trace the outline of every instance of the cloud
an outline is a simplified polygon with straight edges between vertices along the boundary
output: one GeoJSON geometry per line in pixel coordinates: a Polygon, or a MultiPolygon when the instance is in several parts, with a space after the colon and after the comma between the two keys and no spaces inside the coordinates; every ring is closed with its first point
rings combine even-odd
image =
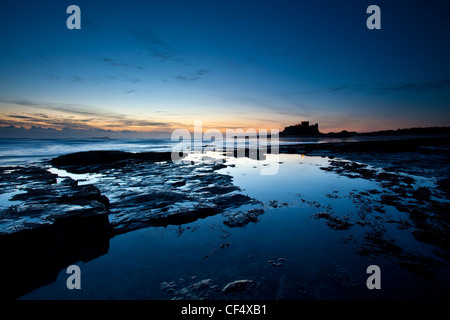
{"type": "Polygon", "coordinates": [[[10,125],[14,126],[27,127],[38,126],[57,129],[70,128],[79,130],[80,129],[86,130],[87,129],[92,129],[93,127],[89,125],[84,121],[73,119],[60,117],[50,117],[48,116],[44,117],[40,116],[8,114],[7,116],[0,121],[2,125],[10,125]]]}
{"type": "Polygon", "coordinates": [[[82,20],[82,28],[86,30],[88,30],[94,32],[101,30],[101,29],[100,25],[94,22],[93,20],[86,18],[83,15],[82,20]]]}
{"type": "Polygon", "coordinates": [[[164,122],[159,122],[155,121],[145,120],[137,119],[139,120],[129,119],[119,119],[121,120],[117,120],[114,124],[114,122],[106,124],[105,127],[109,128],[110,127],[112,128],[120,126],[131,127],[159,127],[166,126],[172,123],[164,122]]]}
{"type": "Polygon", "coordinates": [[[77,104],[65,103],[55,103],[24,99],[8,99],[0,98],[0,103],[4,103],[30,107],[47,110],[58,111],[77,115],[88,116],[105,116],[110,114],[108,111],[102,112],[96,107],[88,105],[77,104]]]}
{"type": "Polygon", "coordinates": [[[34,117],[25,116],[17,115],[9,115],[9,117],[20,119],[28,119],[26,120],[30,119],[34,119],[34,117]]]}
{"type": "Polygon", "coordinates": [[[39,54],[34,54],[34,57],[45,62],[51,62],[53,59],[50,57],[45,55],[39,54]]]}
{"type": "Polygon", "coordinates": [[[171,122],[156,121],[141,119],[131,119],[126,117],[118,118],[118,117],[106,119],[107,118],[88,118],[82,119],[70,117],[41,115],[37,114],[34,115],[30,114],[21,115],[15,114],[9,114],[4,116],[0,116],[0,125],[4,126],[27,127],[29,128],[38,126],[44,128],[51,128],[59,130],[65,129],[80,130],[119,129],[133,128],[135,129],[142,128],[168,128],[179,125],[171,122]]]}
{"type": "Polygon", "coordinates": [[[87,80],[78,76],[74,75],[75,76],[71,76],[71,81],[77,83],[86,83],[87,81],[87,80]]]}
{"type": "Polygon", "coordinates": [[[331,92],[336,92],[352,88],[352,86],[346,85],[342,85],[344,86],[329,87],[328,90],[333,91],[331,92]]]}
{"type": "Polygon", "coordinates": [[[0,120],[0,136],[3,138],[21,138],[44,139],[91,139],[94,137],[107,137],[115,139],[120,138],[138,138],[142,139],[157,138],[159,139],[170,138],[171,133],[167,131],[159,131],[141,132],[130,130],[114,130],[96,129],[77,129],[65,128],[58,130],[51,128],[44,128],[39,126],[35,126],[28,129],[11,125],[3,126],[2,124],[2,120],[0,120]]]}
{"type": "Polygon", "coordinates": [[[429,90],[445,88],[450,87],[450,78],[444,78],[444,79],[433,81],[416,82],[406,83],[394,86],[393,85],[389,86],[384,86],[380,87],[381,92],[382,91],[400,91],[423,90],[429,90]]]}
{"type": "Polygon", "coordinates": [[[127,115],[114,113],[109,110],[103,110],[93,106],[74,104],[54,103],[37,101],[22,99],[13,99],[9,100],[0,98],[0,102],[25,106],[46,110],[63,112],[66,115],[50,115],[42,112],[26,113],[13,113],[1,116],[2,125],[8,125],[29,127],[34,125],[38,125],[42,127],[50,127],[58,129],[66,128],[77,129],[82,129],[115,128],[137,127],[142,128],[174,127],[180,124],[172,122],[156,121],[145,119],[134,119],[127,115]]]}
{"type": "Polygon", "coordinates": [[[135,68],[140,70],[144,70],[145,69],[143,66],[137,65],[133,63],[121,62],[117,61],[117,60],[110,57],[105,56],[101,56],[99,60],[111,66],[118,67],[135,68]]]}
{"type": "Polygon", "coordinates": [[[378,85],[362,84],[345,85],[329,87],[326,89],[331,92],[335,93],[354,90],[361,91],[389,92],[419,91],[450,88],[450,78],[445,78],[440,80],[417,82],[413,82],[403,83],[396,85],[376,84],[378,85]]]}
{"type": "Polygon", "coordinates": [[[181,75],[175,76],[175,79],[186,82],[190,82],[199,80],[203,76],[208,73],[209,73],[209,71],[205,69],[200,69],[194,74],[192,74],[188,76],[181,75]]]}
{"type": "Polygon", "coordinates": [[[174,48],[169,44],[162,40],[154,33],[150,31],[134,31],[130,33],[146,50],[145,54],[160,59],[164,61],[181,62],[185,59],[179,56],[174,48]]]}

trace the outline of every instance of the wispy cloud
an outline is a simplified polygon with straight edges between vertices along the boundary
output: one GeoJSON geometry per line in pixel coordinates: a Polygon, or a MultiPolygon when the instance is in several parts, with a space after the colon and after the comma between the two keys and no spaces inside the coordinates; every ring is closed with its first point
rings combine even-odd
{"type": "Polygon", "coordinates": [[[71,81],[77,83],[86,83],[87,81],[86,79],[79,76],[74,75],[72,76],[71,77],[71,81]]]}
{"type": "Polygon", "coordinates": [[[89,121],[83,121],[87,119],[74,119],[58,116],[51,117],[46,115],[45,117],[40,116],[26,115],[8,114],[0,119],[1,125],[9,125],[19,127],[41,127],[59,129],[69,128],[73,129],[82,130],[92,129],[96,127],[89,125],[89,121]]]}
{"type": "Polygon", "coordinates": [[[440,80],[433,81],[415,82],[405,83],[397,85],[384,86],[380,87],[381,92],[382,91],[401,91],[424,90],[428,90],[445,88],[450,87],[450,76],[449,78],[445,78],[440,80]]]}
{"type": "Polygon", "coordinates": [[[119,60],[109,57],[105,56],[101,56],[99,60],[111,66],[118,67],[135,68],[140,70],[144,70],[145,69],[143,66],[135,64],[136,63],[125,62],[117,61],[119,60]]]}
{"type": "Polygon", "coordinates": [[[108,110],[103,110],[94,106],[81,105],[77,104],[63,104],[21,99],[6,99],[0,98],[0,103],[5,103],[45,110],[52,112],[57,111],[64,114],[57,114],[41,112],[20,112],[0,115],[1,124],[5,125],[22,126],[26,127],[37,126],[54,128],[59,129],[67,128],[76,129],[122,128],[132,128],[136,129],[155,128],[168,128],[180,125],[174,122],[148,119],[136,119],[131,116],[115,113],[108,110]]]}
{"type": "MultiPolygon", "coordinates": [[[[334,93],[344,92],[351,91],[361,91],[384,92],[390,92],[419,91],[441,89],[450,88],[450,78],[444,78],[444,79],[428,81],[418,82],[411,82],[396,84],[358,84],[344,85],[328,87],[327,91],[334,93]]],[[[316,91],[320,93],[320,90],[316,91]]]]}
{"type": "Polygon", "coordinates": [[[142,46],[146,49],[145,54],[160,59],[164,61],[181,62],[185,59],[178,55],[177,51],[169,44],[158,37],[154,32],[148,31],[134,31],[130,33],[139,43],[142,46]]]}
{"type": "Polygon", "coordinates": [[[199,80],[203,76],[208,73],[209,73],[209,71],[205,69],[200,69],[194,74],[192,74],[187,76],[181,75],[175,76],[175,79],[186,82],[190,82],[199,80]]]}
{"type": "Polygon", "coordinates": [[[14,99],[6,99],[0,97],[0,103],[12,104],[22,106],[30,107],[47,110],[58,111],[67,113],[72,114],[86,116],[106,116],[111,114],[105,110],[104,112],[100,111],[99,108],[93,106],[80,104],[62,103],[57,103],[23,99],[18,98],[14,99]]]}

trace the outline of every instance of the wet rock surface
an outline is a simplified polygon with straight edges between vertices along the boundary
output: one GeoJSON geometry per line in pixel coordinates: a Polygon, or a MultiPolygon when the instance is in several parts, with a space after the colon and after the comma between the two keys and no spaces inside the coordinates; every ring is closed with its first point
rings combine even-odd
{"type": "Polygon", "coordinates": [[[192,284],[181,288],[177,290],[178,286],[175,282],[161,284],[161,289],[165,291],[169,294],[173,296],[173,300],[202,300],[209,299],[213,298],[216,293],[219,289],[219,287],[213,283],[212,279],[205,279],[192,284]]]}
{"type": "Polygon", "coordinates": [[[25,229],[12,233],[0,235],[0,246],[2,254],[2,262],[0,266],[0,271],[3,276],[1,296],[6,299],[12,299],[17,298],[32,290],[55,281],[60,271],[69,265],[81,261],[86,262],[96,258],[108,252],[110,239],[112,235],[112,230],[106,214],[89,215],[80,215],[58,216],[52,224],[40,225],[30,229],[25,229]]]}
{"type": "Polygon", "coordinates": [[[216,164],[177,164],[170,162],[165,163],[141,163],[128,167],[112,170],[105,173],[105,179],[101,179],[96,185],[102,190],[107,190],[106,194],[110,200],[109,215],[111,223],[117,233],[122,233],[148,226],[180,225],[223,212],[229,209],[256,202],[246,195],[241,193],[239,188],[234,186],[230,176],[218,173],[217,170],[223,167],[216,164]],[[185,183],[180,184],[171,182],[181,180],[185,183]]]}
{"type": "Polygon", "coordinates": [[[0,207],[0,213],[1,223],[0,233],[10,233],[25,229],[33,228],[45,224],[52,224],[57,218],[65,216],[82,216],[101,215],[106,214],[109,206],[109,199],[95,186],[91,184],[85,185],[78,185],[78,182],[69,177],[62,178],[60,182],[57,175],[49,172],[46,167],[28,166],[30,167],[12,167],[0,168],[0,185],[4,194],[10,194],[8,205],[0,207]]]}
{"type": "Polygon", "coordinates": [[[197,282],[195,276],[188,280],[180,279],[178,281],[164,282],[160,283],[160,289],[166,294],[172,297],[171,300],[198,300],[221,299],[225,299],[235,296],[233,295],[244,293],[258,288],[258,284],[256,281],[244,279],[232,281],[226,284],[222,288],[211,279],[204,279],[197,282]],[[188,285],[187,283],[191,282],[196,281],[193,283],[188,285]]]}
{"type": "MultiPolygon", "coordinates": [[[[34,279],[14,287],[14,281],[7,283],[9,298],[15,298],[35,288],[54,281],[59,271],[68,265],[80,261],[87,261],[108,251],[109,241],[115,235],[150,226],[182,225],[256,201],[239,192],[240,188],[233,185],[231,177],[215,172],[225,166],[221,164],[177,164],[170,162],[160,162],[161,157],[146,159],[121,159],[129,154],[102,152],[102,157],[92,163],[98,152],[62,157],[52,162],[60,168],[69,168],[71,172],[86,172],[97,174],[91,183],[87,174],[81,180],[49,172],[52,167],[45,163],[39,163],[27,166],[0,167],[0,184],[3,198],[0,209],[0,247],[5,248],[3,258],[8,263],[3,265],[2,274],[13,275],[12,279],[19,277],[18,273],[28,273],[24,268],[36,270],[28,274],[34,279]]],[[[176,297],[200,298],[197,292],[203,291],[206,282],[177,291],[176,297]]]]}
{"type": "Polygon", "coordinates": [[[222,290],[223,293],[230,293],[244,291],[250,290],[256,286],[256,283],[252,280],[237,280],[227,284],[222,290]]]}
{"type": "Polygon", "coordinates": [[[265,210],[257,208],[253,208],[255,209],[251,209],[246,212],[239,212],[231,214],[228,215],[228,219],[222,223],[231,228],[239,227],[243,227],[250,223],[254,223],[258,222],[259,218],[259,216],[263,214],[265,210]]]}
{"type": "MultiPolygon", "coordinates": [[[[450,207],[448,200],[448,181],[450,174],[450,144],[448,139],[439,139],[435,140],[419,139],[419,140],[387,142],[385,146],[380,142],[325,146],[314,146],[306,154],[325,155],[332,151],[334,156],[329,159],[329,165],[321,167],[322,170],[352,179],[364,179],[380,184],[380,189],[355,190],[347,195],[340,195],[337,191],[329,193],[325,196],[333,201],[348,197],[356,206],[357,214],[337,215],[332,206],[328,205],[327,210],[317,212],[313,217],[326,223],[332,229],[346,233],[342,242],[353,244],[355,252],[362,255],[373,257],[381,256],[392,259],[400,266],[423,277],[432,277],[435,269],[443,266],[441,258],[450,261],[450,221],[449,217],[450,207]],[[434,250],[427,255],[421,254],[405,248],[387,231],[391,223],[401,230],[407,230],[417,240],[434,246],[434,250]],[[357,236],[358,231],[353,231],[354,226],[362,228],[364,236],[361,238],[357,236]],[[371,144],[375,149],[367,150],[371,144]]],[[[310,202],[309,204],[318,208],[324,208],[323,204],[310,202]]],[[[296,152],[294,148],[290,147],[290,152],[296,152]]]]}
{"type": "Polygon", "coordinates": [[[338,230],[348,230],[353,224],[348,221],[349,219],[348,217],[344,218],[341,218],[336,216],[331,213],[327,212],[319,212],[313,216],[317,219],[324,219],[327,221],[326,224],[333,229],[338,230]]]}
{"type": "MultiPolygon", "coordinates": [[[[408,224],[415,229],[411,232],[416,239],[435,245],[442,249],[447,253],[450,252],[450,234],[449,221],[450,203],[447,202],[445,196],[441,191],[439,185],[429,179],[420,178],[420,171],[417,171],[415,176],[405,176],[404,174],[388,172],[374,168],[370,168],[366,165],[347,161],[348,160],[330,160],[330,166],[322,169],[352,178],[359,178],[377,181],[383,186],[383,191],[362,191],[357,194],[352,194],[352,199],[360,208],[359,220],[354,222],[360,225],[366,224],[364,217],[373,212],[381,213],[385,212],[384,206],[390,206],[395,207],[398,211],[408,214],[409,218],[409,222],[401,221],[397,221],[402,228],[408,224]],[[423,182],[416,181],[421,179],[429,184],[429,186],[422,186],[423,182]]],[[[396,220],[390,220],[391,223],[396,220]]]]}
{"type": "Polygon", "coordinates": [[[54,159],[50,162],[59,168],[65,168],[75,173],[86,172],[100,174],[94,184],[78,185],[78,181],[68,177],[61,178],[47,170],[52,167],[44,164],[26,167],[1,167],[0,184],[5,195],[11,194],[8,204],[1,209],[0,214],[2,218],[1,233],[9,233],[43,224],[52,224],[57,216],[89,214],[107,214],[115,233],[122,233],[148,226],[180,225],[223,212],[228,209],[256,201],[239,192],[239,188],[233,184],[230,176],[217,173],[219,169],[226,167],[222,164],[177,164],[168,161],[160,162],[170,157],[170,153],[156,153],[134,154],[122,152],[93,151],[66,155],[54,159]]]}
{"type": "Polygon", "coordinates": [[[125,166],[130,162],[153,162],[170,161],[172,156],[172,152],[148,152],[134,153],[119,151],[88,151],[84,152],[80,152],[63,155],[52,159],[49,163],[54,167],[67,170],[68,172],[77,173],[83,173],[96,172],[110,168],[117,168],[125,166]]]}

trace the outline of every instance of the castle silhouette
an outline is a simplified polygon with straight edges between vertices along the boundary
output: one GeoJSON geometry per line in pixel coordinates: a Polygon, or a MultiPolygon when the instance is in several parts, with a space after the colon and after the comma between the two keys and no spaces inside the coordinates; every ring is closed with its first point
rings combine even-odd
{"type": "Polygon", "coordinates": [[[281,133],[280,131],[280,136],[301,136],[305,135],[307,136],[322,135],[319,131],[318,124],[311,125],[310,126],[309,121],[303,121],[299,124],[293,125],[294,126],[285,127],[283,131],[281,133]]]}

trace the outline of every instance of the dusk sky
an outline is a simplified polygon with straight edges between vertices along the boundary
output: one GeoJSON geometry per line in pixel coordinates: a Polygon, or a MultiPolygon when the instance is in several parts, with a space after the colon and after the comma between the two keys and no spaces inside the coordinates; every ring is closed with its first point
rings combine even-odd
{"type": "Polygon", "coordinates": [[[203,121],[203,128],[255,128],[278,129],[306,120],[319,124],[321,132],[352,130],[359,132],[413,127],[450,126],[450,1],[398,1],[360,0],[340,1],[330,0],[304,1],[160,0],[132,1],[44,1],[0,0],[0,126],[87,129],[150,131],[171,131],[177,128],[193,129],[194,121],[203,121]],[[67,7],[73,4],[81,8],[81,30],[70,30],[66,27],[67,7]],[[381,8],[381,30],[368,30],[366,8],[373,3],[381,8]]]}

